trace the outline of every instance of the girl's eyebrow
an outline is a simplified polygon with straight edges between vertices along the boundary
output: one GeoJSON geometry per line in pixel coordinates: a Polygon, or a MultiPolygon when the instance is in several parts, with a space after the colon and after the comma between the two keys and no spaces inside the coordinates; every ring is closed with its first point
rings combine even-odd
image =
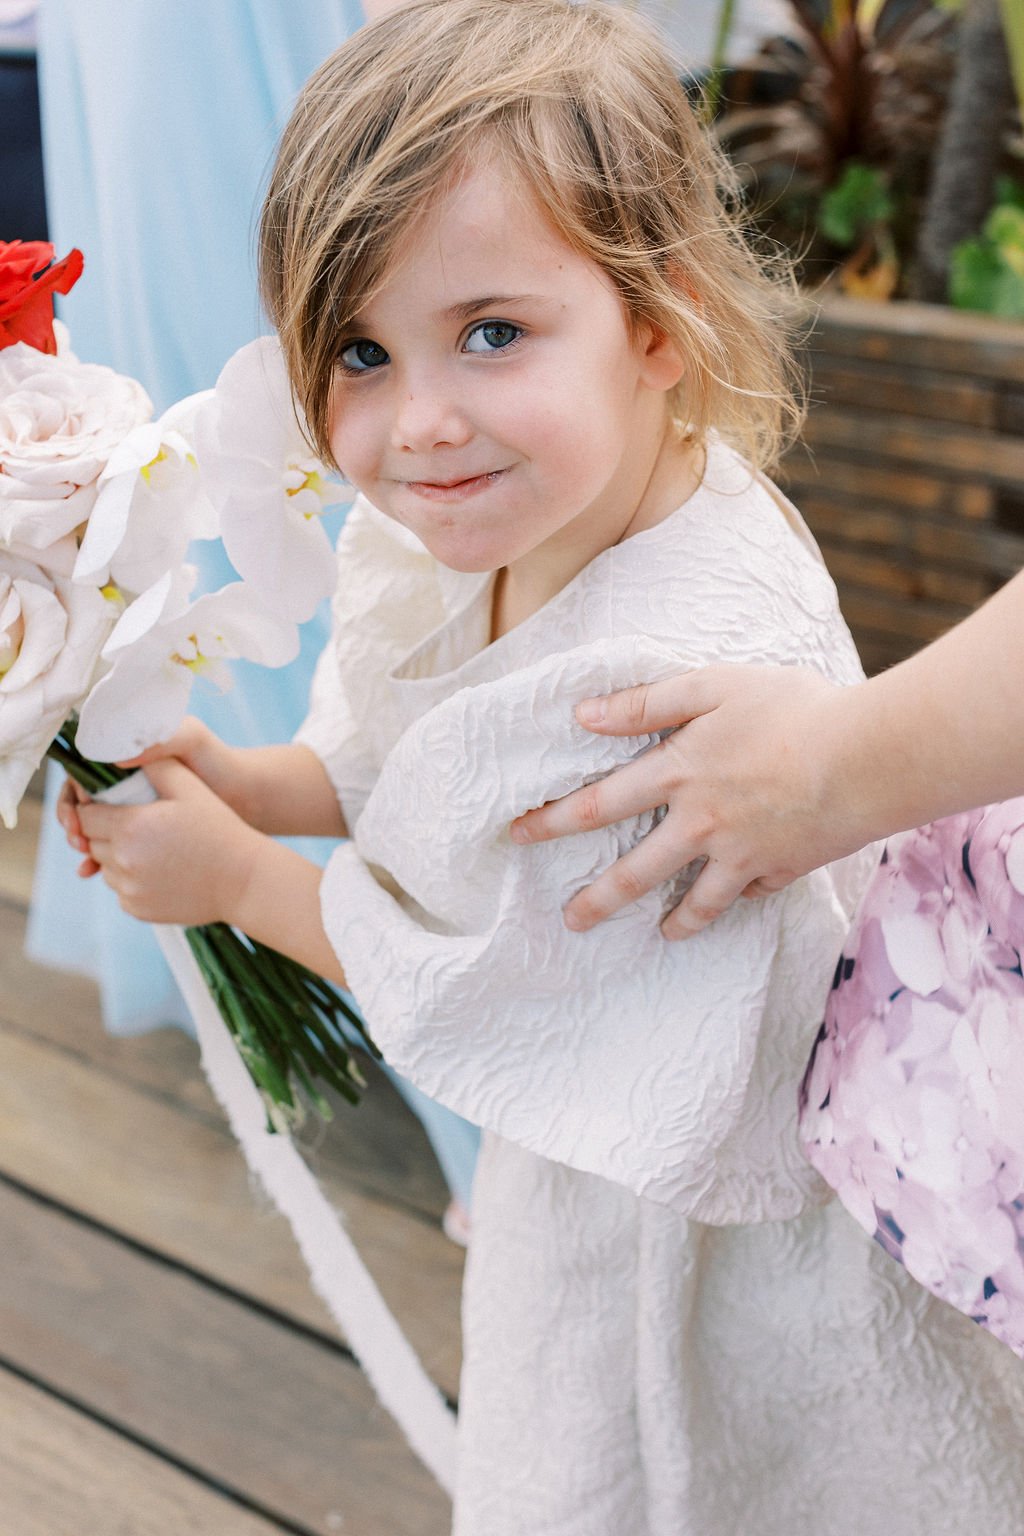
{"type": "Polygon", "coordinates": [[[513,304],[528,302],[544,302],[543,296],[528,294],[517,295],[501,294],[491,294],[456,303],[444,312],[444,318],[455,320],[463,320],[482,310],[513,304]]]}

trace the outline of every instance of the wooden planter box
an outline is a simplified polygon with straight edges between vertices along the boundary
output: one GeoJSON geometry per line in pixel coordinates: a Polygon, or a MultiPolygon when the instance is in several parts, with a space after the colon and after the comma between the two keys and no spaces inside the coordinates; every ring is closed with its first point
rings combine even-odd
{"type": "Polygon", "coordinates": [[[869,674],[901,660],[963,618],[1024,565],[1024,326],[929,305],[883,304],[830,297],[822,307],[806,349],[813,399],[802,442],[786,459],[780,479],[808,519],[837,583],[842,605],[869,674]]]}

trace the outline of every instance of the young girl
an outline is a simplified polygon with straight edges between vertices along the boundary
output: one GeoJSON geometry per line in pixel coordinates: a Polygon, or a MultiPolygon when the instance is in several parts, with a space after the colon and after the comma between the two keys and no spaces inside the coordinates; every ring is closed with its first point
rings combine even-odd
{"type": "Polygon", "coordinates": [[[193,723],[150,760],[161,803],[134,810],[64,804],[64,821],[132,913],[152,922],[232,922],[352,988],[388,1058],[427,1092],[486,1127],[465,1296],[456,1536],[963,1536],[1018,1536],[1024,1409],[1012,1357],[918,1289],[863,1237],[799,1154],[795,1131],[797,1088],[851,910],[871,863],[859,855],[729,915],[684,947],[662,942],[656,917],[679,893],[663,887],[588,936],[566,933],[553,914],[650,826],[650,817],[553,843],[518,847],[507,834],[513,816],[625,761],[641,744],[589,736],[573,719],[576,699],[712,660],[808,663],[839,684],[861,676],[829,579],[800,518],[753,466],[773,454],[790,403],[781,301],[719,204],[717,161],[658,45],[630,15],[550,0],[422,0],[356,35],[312,79],[285,135],[261,228],[265,292],[313,438],[363,494],[342,533],[334,634],[319,666],[309,719],[292,747],[232,752],[193,723]],[[282,831],[351,836],[323,875],[267,835],[282,831]]]}

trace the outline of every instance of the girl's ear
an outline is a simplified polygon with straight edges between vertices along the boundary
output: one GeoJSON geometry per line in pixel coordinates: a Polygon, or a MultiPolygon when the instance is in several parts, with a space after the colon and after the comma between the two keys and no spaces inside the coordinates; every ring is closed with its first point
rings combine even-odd
{"type": "Polygon", "coordinates": [[[645,326],[640,339],[643,379],[649,388],[656,391],[667,392],[677,385],[686,371],[685,357],[679,343],[660,330],[645,326]]]}

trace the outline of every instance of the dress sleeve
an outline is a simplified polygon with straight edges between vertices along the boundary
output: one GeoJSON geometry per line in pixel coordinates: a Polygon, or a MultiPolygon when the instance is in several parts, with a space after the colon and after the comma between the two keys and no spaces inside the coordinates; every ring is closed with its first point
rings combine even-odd
{"type": "Polygon", "coordinates": [[[507,835],[514,816],[624,762],[646,743],[593,736],[575,724],[573,705],[578,698],[676,671],[691,658],[644,639],[630,636],[558,655],[498,680],[464,689],[420,717],[392,750],[355,830],[354,842],[335,853],[321,886],[325,926],[375,1038],[392,1064],[430,1095],[483,1126],[550,1159],[606,1177],[707,1223],[789,1218],[828,1193],[799,1152],[795,1096],[849,918],[825,870],[764,901],[740,903],[708,930],[683,945],[664,942],[657,928],[662,912],[679,894],[663,887],[586,935],[572,934],[561,924],[560,907],[651,827],[651,817],[542,845],[519,847],[507,835]]]}
{"type": "Polygon", "coordinates": [[[418,541],[359,496],[341,528],[336,551],[338,579],[332,606],[331,632],[314,671],[307,714],[293,740],[310,748],[321,760],[334,787],[348,826],[353,826],[375,783],[387,737],[387,722],[381,718],[380,678],[444,616],[436,576],[436,564],[418,541]]]}

